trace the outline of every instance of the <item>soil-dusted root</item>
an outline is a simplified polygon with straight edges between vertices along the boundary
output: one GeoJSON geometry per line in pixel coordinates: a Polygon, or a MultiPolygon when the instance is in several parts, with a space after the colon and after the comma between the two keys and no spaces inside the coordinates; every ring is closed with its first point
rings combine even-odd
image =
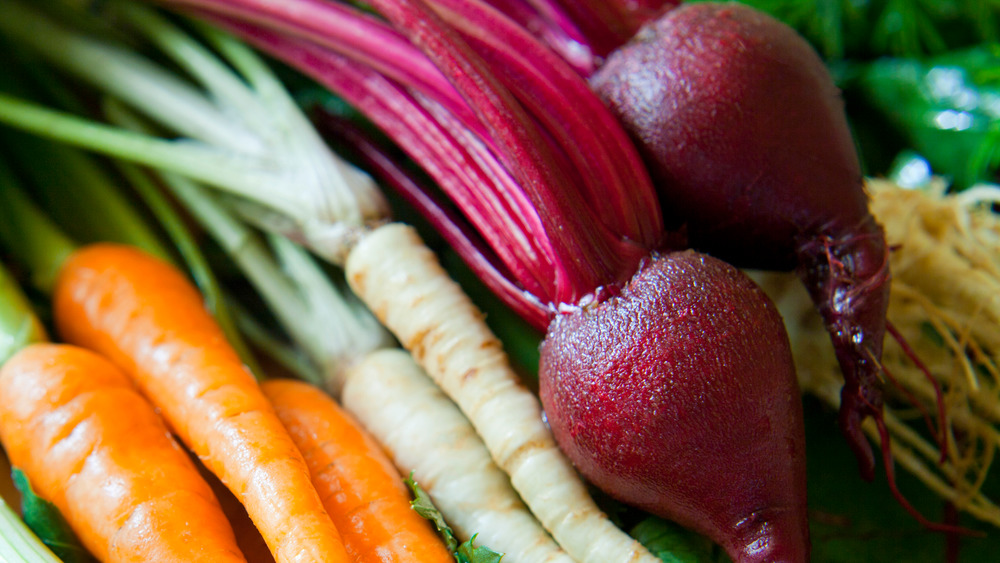
{"type": "Polygon", "coordinates": [[[844,376],[840,424],[866,478],[873,478],[875,457],[859,426],[865,418],[881,419],[881,374],[878,365],[884,337],[889,285],[888,250],[882,229],[870,215],[860,164],[839,91],[821,57],[795,30],[761,11],[733,1],[682,4],[641,29],[632,41],[617,49],[591,78],[591,85],[637,142],[659,191],[667,226],[685,231],[692,247],[740,267],[797,270],[825,321],[844,376]]]}
{"type": "Polygon", "coordinates": [[[810,550],[806,498],[805,451],[802,405],[787,337],[776,307],[748,277],[723,261],[691,251],[654,255],[616,297],[557,316],[542,343],[539,373],[541,398],[557,441],[585,477],[613,497],[694,529],[720,544],[737,563],[807,562],[810,550]]]}
{"type": "Polygon", "coordinates": [[[482,438],[496,463],[506,472],[525,503],[565,551],[580,562],[609,563],[632,561],[658,561],[642,545],[615,526],[595,504],[582,481],[556,444],[544,422],[538,399],[523,385],[513,371],[499,341],[486,326],[481,312],[450,278],[413,229],[401,224],[390,224],[374,230],[354,247],[347,259],[346,274],[350,286],[410,352],[425,371],[463,411],[482,438]]]}
{"type": "MultiPolygon", "coordinates": [[[[337,404],[332,397],[318,387],[294,379],[273,379],[261,383],[262,388],[306,459],[315,485],[327,509],[342,535],[347,549],[354,561],[388,562],[393,561],[413,561],[423,563],[453,563],[453,557],[432,525],[411,507],[411,496],[401,476],[378,444],[355,419],[337,404]]],[[[390,406],[382,403],[381,408],[390,411],[390,406]]],[[[413,424],[403,420],[402,425],[413,424]]]]}
{"type": "Polygon", "coordinates": [[[179,269],[132,247],[108,243],[86,245],[72,254],[62,267],[53,294],[54,321],[61,339],[102,353],[126,372],[186,445],[239,499],[267,542],[277,562],[348,562],[349,558],[339,534],[315,490],[303,458],[254,379],[204,305],[202,294],[179,269]]]}
{"type": "Polygon", "coordinates": [[[245,562],[229,522],[211,489],[185,451],[173,439],[163,421],[120,369],[94,352],[68,345],[40,343],[27,346],[5,363],[0,373],[0,439],[13,467],[24,472],[36,493],[56,506],[89,551],[102,562],[245,562]]]}
{"type": "Polygon", "coordinates": [[[559,547],[525,506],[512,487],[506,474],[494,463],[481,439],[458,408],[403,350],[387,349],[372,353],[350,370],[342,395],[342,403],[380,442],[401,472],[413,475],[463,541],[476,536],[475,543],[503,554],[504,563],[573,563],[572,559],[559,547]]]}

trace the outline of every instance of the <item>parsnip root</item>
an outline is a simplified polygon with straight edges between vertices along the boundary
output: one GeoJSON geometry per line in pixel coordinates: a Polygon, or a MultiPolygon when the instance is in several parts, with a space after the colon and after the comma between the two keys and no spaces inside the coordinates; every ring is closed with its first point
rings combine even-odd
{"type": "Polygon", "coordinates": [[[574,559],[588,563],[658,561],[643,546],[614,525],[596,505],[576,472],[556,445],[543,419],[539,399],[523,386],[509,364],[501,343],[488,329],[479,310],[448,275],[411,227],[397,223],[380,227],[362,239],[349,253],[345,270],[350,287],[398,339],[433,380],[460,407],[480,435],[498,466],[509,475],[512,485],[545,528],[574,559]]]}
{"type": "Polygon", "coordinates": [[[476,543],[502,553],[504,563],[573,563],[572,559],[557,545],[525,506],[512,487],[506,474],[494,464],[484,444],[460,410],[426,375],[407,352],[400,349],[388,349],[375,352],[349,370],[341,402],[382,445],[402,473],[409,474],[424,488],[460,538],[466,541],[476,533],[476,543]]]}

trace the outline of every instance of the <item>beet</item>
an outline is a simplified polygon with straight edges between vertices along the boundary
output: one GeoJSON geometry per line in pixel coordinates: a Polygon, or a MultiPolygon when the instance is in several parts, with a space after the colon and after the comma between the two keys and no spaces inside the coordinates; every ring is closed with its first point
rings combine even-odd
{"type": "Polygon", "coordinates": [[[615,498],[697,530],[722,545],[735,561],[807,561],[809,551],[802,407],[784,326],[772,302],[745,275],[726,263],[703,254],[687,251],[653,256],[615,298],[555,317],[541,348],[540,395],[558,443],[586,478],[615,498]]]}
{"type": "Polygon", "coordinates": [[[614,51],[591,78],[592,87],[637,142],[659,192],[667,227],[685,232],[692,247],[742,267],[798,270],[828,328],[846,381],[842,394],[841,426],[857,456],[865,478],[873,475],[874,457],[859,424],[870,415],[880,422],[882,403],[878,367],[885,331],[889,284],[887,249],[882,230],[870,215],[859,161],[838,90],[817,52],[795,31],[766,14],[741,4],[696,3],[673,9],[641,29],[633,40],[614,51]]]}

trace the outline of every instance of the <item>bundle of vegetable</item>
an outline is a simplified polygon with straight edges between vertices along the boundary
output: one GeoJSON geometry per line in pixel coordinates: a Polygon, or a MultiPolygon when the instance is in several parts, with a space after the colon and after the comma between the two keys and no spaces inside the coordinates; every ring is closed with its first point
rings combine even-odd
{"type": "Polygon", "coordinates": [[[13,466],[24,472],[39,495],[56,505],[91,553],[101,561],[245,561],[220,504],[186,452],[175,442],[162,419],[124,373],[103,357],[79,347],[55,344],[33,344],[16,353],[0,370],[0,438],[13,466]]]}
{"type": "MultiPolygon", "coordinates": [[[[945,195],[945,184],[938,180],[922,189],[904,189],[886,180],[873,180],[868,183],[874,215],[885,225],[894,274],[888,317],[905,339],[920,350],[923,364],[915,364],[905,349],[893,342],[888,342],[883,359],[884,371],[892,376],[886,422],[894,441],[893,453],[899,462],[955,507],[994,525],[1000,525],[1000,509],[983,489],[1000,436],[997,432],[997,351],[1000,347],[1000,310],[998,304],[1000,269],[1000,221],[989,206],[1000,200],[998,188],[982,186],[962,193],[945,195]],[[947,433],[947,449],[943,450],[925,436],[926,430],[936,435],[939,427],[947,433]],[[933,414],[942,391],[947,409],[943,418],[933,414]],[[906,414],[915,404],[923,415],[909,421],[906,414]],[[934,419],[928,430],[923,428],[925,419],[934,419]]],[[[757,278],[775,299],[787,322],[804,389],[832,405],[838,405],[836,361],[823,341],[821,321],[809,308],[806,295],[783,275],[763,274],[757,278]]],[[[862,428],[875,440],[885,437],[870,423],[862,428]]]]}
{"type": "MultiPolygon", "coordinates": [[[[109,428],[91,425],[71,434],[53,423],[65,418],[44,412],[48,402],[38,405],[30,400],[8,402],[22,410],[12,414],[3,428],[13,436],[5,442],[20,467],[39,479],[37,489],[47,497],[57,500],[62,512],[71,516],[72,527],[85,536],[89,548],[103,560],[147,559],[149,551],[159,549],[156,560],[195,560],[216,535],[211,525],[199,529],[196,516],[180,520],[192,529],[172,532],[168,524],[177,520],[170,512],[182,507],[154,501],[146,503],[145,490],[171,498],[184,499],[186,483],[201,484],[195,499],[215,499],[186,455],[174,444],[174,460],[159,450],[170,433],[152,408],[128,408],[130,424],[109,428]],[[27,428],[36,435],[67,434],[95,437],[102,446],[92,449],[68,448],[70,454],[84,454],[89,478],[146,483],[146,487],[121,489],[122,495],[107,494],[101,489],[80,494],[83,483],[62,487],[65,481],[37,471],[45,457],[48,441],[17,441],[19,430],[27,428]],[[163,459],[162,467],[155,463],[114,472],[114,464],[101,461],[133,458],[163,459]],[[117,530],[122,522],[126,522],[110,557],[96,533],[117,530]],[[178,545],[186,547],[188,555],[164,552],[163,548],[178,549],[163,538],[174,534],[192,538],[178,545]],[[140,510],[115,510],[109,519],[99,511],[118,502],[134,502],[140,510]],[[123,438],[114,432],[126,432],[141,443],[118,446],[123,438]],[[177,466],[189,469],[187,477],[177,474],[177,466]],[[145,532],[139,535],[128,533],[137,527],[145,532]],[[31,406],[40,406],[29,414],[24,411],[31,406]],[[139,431],[148,426],[155,434],[139,431]],[[206,541],[196,540],[203,533],[206,541]]],[[[341,534],[351,559],[447,561],[451,556],[426,519],[410,508],[410,496],[401,478],[369,436],[318,389],[302,382],[265,381],[261,388],[305,458],[315,486],[341,534]]],[[[88,411],[106,398],[120,396],[122,407],[145,404],[128,381],[126,394],[117,384],[128,380],[108,361],[73,347],[57,346],[31,352],[34,359],[58,356],[66,361],[56,365],[100,367],[117,378],[101,379],[94,385],[47,385],[48,380],[68,381],[58,372],[29,362],[10,363],[19,367],[16,390],[30,389],[32,385],[60,390],[59,396],[39,395],[38,399],[55,399],[56,413],[88,411]]],[[[9,181],[3,184],[4,210],[10,213],[0,233],[23,263],[27,252],[41,255],[23,266],[44,271],[59,267],[73,247],[9,181]]],[[[275,561],[260,536],[260,532],[246,517],[246,507],[207,469],[204,473],[229,506],[226,513],[241,529],[240,546],[251,561],[275,561]]],[[[158,192],[146,189],[147,175],[123,164],[131,180],[180,248],[190,255],[188,231],[178,226],[176,213],[158,192]]],[[[206,213],[214,219],[211,230],[226,242],[242,238],[237,254],[257,278],[262,270],[274,278],[281,277],[255,258],[248,227],[232,227],[233,220],[210,205],[206,213]]],[[[324,329],[334,326],[358,333],[379,329],[369,340],[380,341],[380,327],[341,304],[324,329]]],[[[97,232],[126,239],[116,216],[96,229],[89,211],[66,223],[89,239],[97,232]]],[[[318,286],[315,273],[295,263],[294,253],[284,249],[285,265],[310,287],[318,286]]],[[[84,186],[81,191],[99,201],[115,201],[116,189],[107,183],[84,186]]],[[[198,188],[169,174],[163,180],[188,201],[199,201],[189,192],[198,188]]],[[[331,301],[320,291],[311,292],[320,313],[331,313],[331,301]]],[[[61,163],[57,157],[47,161],[78,170],[87,159],[80,155],[61,163]]],[[[73,150],[42,141],[36,144],[55,150],[63,158],[73,150]]],[[[92,417],[70,417],[71,422],[101,421],[105,413],[99,410],[92,417]]],[[[339,346],[355,345],[358,338],[334,339],[339,346]]],[[[18,328],[31,326],[32,317],[22,315],[18,328]]],[[[287,306],[294,296],[282,295],[281,304],[287,306]]],[[[127,216],[134,221],[137,211],[129,207],[127,216]]],[[[25,329],[18,342],[34,333],[25,329]]],[[[490,561],[481,557],[470,559],[470,563],[490,561]]],[[[221,524],[228,531],[228,522],[218,514],[221,524]]],[[[232,547],[231,556],[239,557],[239,549],[232,547]]],[[[299,311],[282,311],[291,316],[299,311]]],[[[204,216],[204,204],[197,209],[204,216]]]]}
{"type": "Polygon", "coordinates": [[[608,18],[602,34],[593,30],[600,9],[593,2],[565,3],[565,8],[587,32],[588,48],[607,57],[589,77],[591,85],[637,142],[657,186],[668,228],[682,229],[692,247],[741,266],[797,270],[825,319],[845,377],[840,424],[857,456],[863,476],[873,477],[874,455],[859,426],[866,417],[881,418],[881,395],[878,364],[884,336],[889,274],[883,233],[868,211],[858,158],[836,87],[819,56],[804,39],[782,23],[754,9],[734,3],[696,3],[673,8],[673,2],[652,2],[661,11],[637,11],[631,30],[640,30],[608,49],[606,42],[617,36],[621,18],[608,18]]]}
{"type": "MultiPolygon", "coordinates": [[[[455,341],[450,332],[475,352],[471,355],[456,355],[456,362],[449,364],[450,394],[475,416],[478,428],[492,429],[488,444],[530,506],[545,509],[543,516],[563,545],[579,554],[581,559],[596,561],[644,561],[653,559],[638,543],[616,528],[594,503],[585,488],[556,447],[543,422],[536,398],[522,385],[507,364],[498,341],[485,328],[480,314],[407,228],[396,228],[363,237],[365,241],[382,232],[381,239],[402,237],[405,244],[389,246],[409,259],[417,249],[420,281],[416,286],[422,294],[413,297],[434,311],[444,298],[454,315],[442,333],[418,325],[415,329],[423,337],[407,339],[430,357],[444,356],[434,350],[455,341]],[[487,409],[470,409],[488,395],[494,396],[487,409]],[[525,432],[508,435],[512,426],[525,432]],[[553,482],[559,487],[544,488],[553,482]]],[[[126,20],[137,24],[170,57],[210,90],[214,103],[205,104],[207,97],[122,49],[85,38],[51,22],[19,4],[12,4],[10,23],[19,29],[8,30],[28,47],[40,37],[58,38],[74,50],[46,49],[47,39],[34,46],[53,62],[103,86],[101,75],[114,74],[125,82],[114,87],[126,89],[129,82],[154,93],[141,97],[125,97],[138,109],[158,115],[167,106],[183,113],[189,103],[207,112],[210,120],[224,121],[284,116],[294,106],[278,82],[248,50],[226,37],[207,31],[215,46],[240,73],[240,78],[202,47],[177,33],[172,26],[131,4],[118,5],[126,20]],[[88,64],[87,54],[102,53],[102,68],[88,64]],[[249,89],[239,79],[249,80],[249,89]]],[[[239,148],[206,146],[212,138],[181,144],[88,121],[8,97],[0,97],[0,113],[9,123],[82,146],[164,169],[176,180],[178,173],[233,190],[239,188],[243,171],[224,168],[240,160],[258,163],[255,169],[272,170],[278,164],[263,154],[236,152],[239,148]]],[[[310,173],[307,164],[319,161],[321,171],[328,170],[329,151],[315,145],[300,146],[295,165],[307,168],[290,172],[290,178],[310,173]]],[[[286,184],[276,182],[262,200],[257,197],[256,180],[243,191],[237,205],[247,211],[247,201],[267,205],[267,195],[280,200],[286,184]]],[[[384,280],[394,282],[383,291],[398,291],[399,284],[411,291],[412,276],[400,276],[398,267],[384,280]]],[[[329,182],[322,187],[349,198],[355,189],[324,175],[329,182]]],[[[264,224],[281,227],[272,213],[297,212],[293,206],[270,209],[264,224]]],[[[330,325],[307,340],[310,352],[323,351],[316,337],[328,334],[330,325]]],[[[247,256],[247,242],[238,236],[226,240],[237,247],[236,255],[247,256]]],[[[336,252],[320,252],[330,259],[351,248],[343,243],[336,252]]],[[[381,258],[390,265],[403,263],[390,253],[381,258]]],[[[416,314],[419,321],[435,323],[434,316],[416,314]]],[[[304,300],[294,310],[310,309],[312,303],[304,300]]],[[[295,127],[303,127],[301,115],[289,122],[295,127]]],[[[302,131],[304,139],[316,138],[314,131],[302,131]]],[[[121,106],[110,101],[108,107],[118,114],[121,106]]],[[[329,381],[335,389],[340,381],[335,373],[329,381]]],[[[345,175],[350,182],[361,177],[356,172],[345,175]]],[[[354,271],[362,278],[364,263],[354,271]]],[[[523,538],[537,542],[538,533],[523,538]]],[[[172,125],[166,118],[160,125],[172,125]]]]}
{"type": "MultiPolygon", "coordinates": [[[[705,255],[661,253],[665,236],[650,183],[624,135],[577,75],[502,14],[478,2],[392,2],[371,3],[399,32],[350,8],[319,3],[180,2],[308,73],[351,102],[415,159],[462,209],[489,247],[446,218],[449,214],[421,193],[369,145],[372,167],[379,166],[423,208],[484,277],[522,313],[551,334],[543,349],[542,394],[555,435],[586,476],[616,497],[679,520],[712,536],[740,560],[807,557],[801,407],[780,320],[762,295],[733,268],[705,255]],[[396,38],[393,52],[406,51],[409,57],[396,62],[370,48],[318,32],[347,28],[346,22],[396,38]],[[682,347],[695,335],[718,342],[691,362],[677,361],[693,350],[682,347]],[[440,72],[413,78],[407,63],[426,59],[440,72]],[[570,364],[572,357],[599,344],[583,371],[570,364]],[[613,310],[628,312],[629,326],[616,321],[613,310]],[[725,306],[701,302],[706,295],[718,295],[725,306]],[[726,414],[738,415],[743,423],[718,423],[726,414]]],[[[410,328],[389,308],[417,302],[406,287],[379,298],[373,292],[399,276],[355,275],[358,266],[375,271],[370,258],[376,248],[382,257],[400,243],[386,229],[360,240],[346,263],[352,286],[420,361],[448,365],[453,357],[421,349],[433,324],[410,328]]],[[[450,368],[441,385],[459,391],[464,372],[450,368]]],[[[457,400],[475,422],[482,407],[457,400]]]]}
{"type": "MultiPolygon", "coordinates": [[[[65,561],[92,561],[90,554],[105,560],[243,561],[233,530],[214,494],[187,453],[176,442],[159,414],[118,368],[100,356],[75,346],[46,344],[46,332],[11,279],[3,275],[3,333],[0,337],[9,347],[0,354],[0,388],[4,397],[0,420],[0,439],[13,467],[15,483],[21,493],[24,518],[43,541],[65,561]],[[177,509],[183,510],[186,518],[176,519],[177,509]]],[[[24,236],[23,228],[39,216],[34,207],[24,207],[17,177],[5,168],[0,180],[2,239],[18,238],[21,248],[15,255],[40,253],[31,266],[49,263],[52,249],[69,242],[56,231],[40,230],[38,238],[24,236]]],[[[31,544],[11,541],[9,522],[4,532],[4,550],[16,549],[17,560],[49,561],[42,551],[23,548],[31,544]]],[[[151,242],[150,230],[129,228],[118,233],[140,234],[136,239],[151,242]]],[[[67,150],[66,169],[88,170],[67,150]]],[[[94,200],[112,204],[109,209],[121,210],[115,197],[99,197],[94,200]]],[[[95,193],[85,181],[82,193],[95,193]]],[[[100,181],[99,176],[83,174],[89,181],[100,181]]],[[[36,276],[36,281],[46,281],[46,276],[36,276]]]]}
{"type": "MultiPolygon", "coordinates": [[[[398,468],[420,483],[463,543],[452,546],[461,562],[493,561],[498,549],[506,561],[570,561],[523,504],[504,473],[490,458],[488,450],[467,419],[416,364],[411,356],[401,350],[386,350],[397,345],[384,338],[382,326],[301,249],[283,237],[269,236],[275,260],[248,227],[205,189],[183,179],[167,175],[164,182],[240,267],[295,344],[309,359],[308,364],[282,360],[291,356],[276,343],[257,337],[258,344],[299,376],[335,385],[340,392],[343,407],[357,417],[387,451],[398,468]],[[310,377],[311,367],[316,367],[328,377],[310,377]]],[[[425,256],[433,266],[433,256],[425,256]]],[[[324,478],[324,488],[331,484],[324,478]]]]}
{"type": "MultiPolygon", "coordinates": [[[[668,225],[683,225],[693,246],[742,266],[772,268],[795,267],[827,325],[845,381],[839,401],[842,427],[860,461],[863,477],[872,477],[873,456],[860,424],[870,415],[880,429],[882,452],[890,482],[902,505],[913,511],[893,486],[892,452],[882,414],[882,385],[894,375],[880,364],[883,336],[887,328],[901,349],[914,356],[921,348],[908,345],[906,334],[887,325],[885,312],[889,304],[889,248],[882,230],[869,212],[858,160],[837,89],[823,62],[802,38],[775,20],[743,6],[706,3],[674,9],[648,25],[631,42],[614,51],[589,80],[637,141],[660,190],[668,225]]],[[[991,47],[939,55],[928,63],[940,65],[926,73],[916,61],[883,60],[848,71],[850,85],[904,131],[919,149],[932,155],[935,166],[954,175],[961,187],[970,179],[983,179],[996,164],[996,146],[989,122],[989,97],[991,47]]],[[[882,49],[918,51],[944,49],[944,36],[934,35],[977,8],[955,7],[936,20],[917,23],[906,16],[932,7],[873,2],[859,10],[883,11],[882,19],[849,23],[875,26],[875,41],[901,41],[882,49]],[[887,21],[906,19],[895,31],[921,37],[895,37],[887,21]]],[[[937,448],[944,450],[952,436],[936,431],[937,448]]],[[[935,407],[942,419],[948,408],[937,394],[935,407]]],[[[948,42],[969,41],[968,35],[948,34],[948,42]]],[[[793,20],[810,12],[796,7],[793,20]]],[[[799,369],[808,369],[805,356],[800,356],[799,369]]],[[[846,24],[833,17],[824,25],[846,24]]],[[[985,7],[976,13],[988,17],[985,7]]]]}
{"type": "MultiPolygon", "coordinates": [[[[204,306],[201,295],[181,272],[168,263],[132,247],[109,243],[94,243],[77,249],[52,244],[36,259],[58,273],[52,295],[55,324],[61,340],[99,352],[126,373],[146,398],[156,406],[169,427],[238,498],[265,539],[276,561],[349,561],[343,543],[312,484],[304,460],[253,377],[204,306]]],[[[21,257],[29,250],[11,242],[37,240],[52,242],[58,233],[14,186],[3,187],[4,213],[20,218],[14,222],[29,230],[5,232],[5,246],[21,257]]],[[[39,423],[39,432],[45,432],[46,424],[39,423]]]]}

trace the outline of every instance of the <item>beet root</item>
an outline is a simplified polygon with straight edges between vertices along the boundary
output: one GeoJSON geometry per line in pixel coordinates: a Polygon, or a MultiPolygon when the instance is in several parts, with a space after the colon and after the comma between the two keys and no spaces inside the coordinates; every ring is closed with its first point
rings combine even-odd
{"type": "Polygon", "coordinates": [[[696,530],[720,544],[736,562],[807,561],[809,551],[802,405],[784,325],[773,303],[742,272],[719,260],[690,250],[652,257],[618,295],[553,319],[541,349],[540,394],[550,425],[561,448],[587,479],[615,498],[696,530]]]}
{"type": "Polygon", "coordinates": [[[838,89],[817,52],[793,29],[757,10],[737,3],[701,3],[678,6],[642,29],[631,42],[616,50],[590,80],[593,88],[637,142],[659,192],[667,226],[686,231],[690,246],[741,267],[797,270],[824,319],[845,377],[840,423],[867,479],[873,477],[874,461],[870,445],[860,430],[861,420],[872,415],[880,422],[882,403],[879,362],[885,333],[889,286],[888,251],[881,228],[870,215],[861,169],[838,89]]]}

